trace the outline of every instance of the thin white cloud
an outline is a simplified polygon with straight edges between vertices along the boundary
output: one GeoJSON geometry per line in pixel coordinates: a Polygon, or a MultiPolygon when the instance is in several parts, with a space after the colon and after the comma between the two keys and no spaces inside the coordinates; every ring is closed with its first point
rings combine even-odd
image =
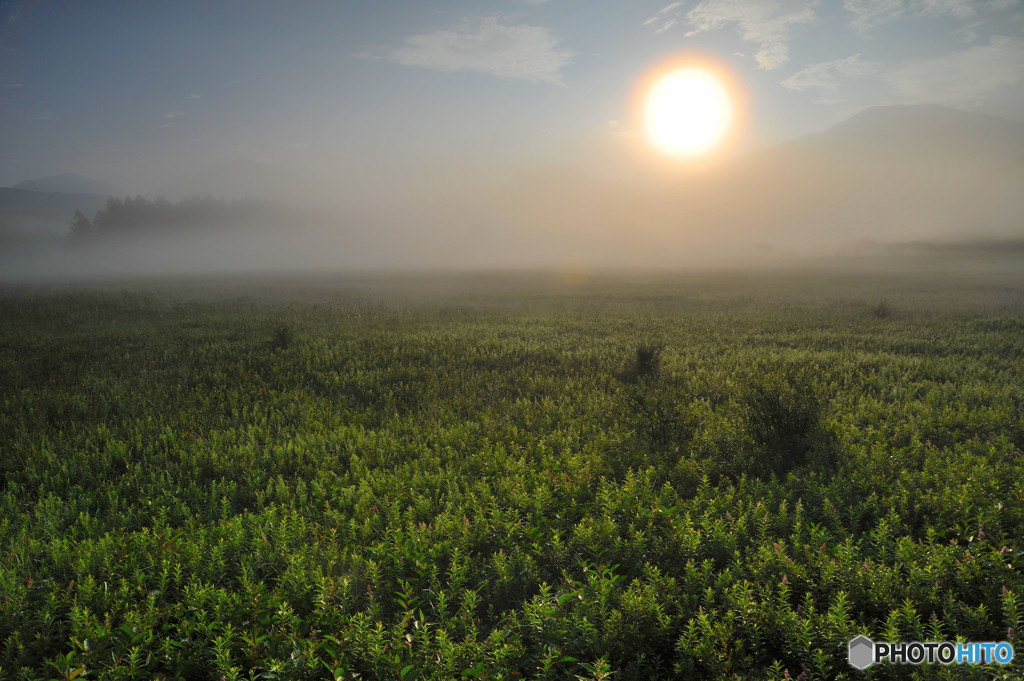
{"type": "Polygon", "coordinates": [[[919,7],[918,11],[925,16],[949,16],[957,18],[967,18],[976,15],[978,5],[983,4],[972,0],[917,0],[915,4],[919,7]]]}
{"type": "Polygon", "coordinates": [[[782,81],[782,85],[789,89],[800,91],[811,89],[819,89],[832,93],[838,92],[841,79],[851,79],[862,78],[878,73],[881,64],[877,62],[862,61],[860,53],[842,59],[814,64],[807,67],[782,81]]]}
{"type": "Polygon", "coordinates": [[[976,107],[981,105],[998,89],[1024,81],[1024,37],[993,36],[987,45],[980,45],[940,57],[910,62],[884,75],[883,79],[895,92],[908,102],[929,102],[965,107],[976,107]]]}
{"type": "Polygon", "coordinates": [[[662,33],[675,25],[681,12],[682,2],[672,2],[662,8],[656,13],[644,21],[643,25],[649,27],[656,33],[662,33]]]}
{"type": "Polygon", "coordinates": [[[201,95],[194,93],[193,93],[189,95],[188,99],[191,100],[196,100],[201,98],[201,95]]]}
{"type": "Polygon", "coordinates": [[[904,0],[844,0],[843,8],[854,16],[848,25],[859,33],[866,34],[876,26],[894,20],[903,14],[906,8],[904,0]]]}
{"type": "Polygon", "coordinates": [[[955,33],[963,39],[965,43],[973,43],[977,41],[979,37],[978,28],[979,28],[986,23],[983,21],[978,21],[962,27],[956,30],[955,33]]]}
{"type": "Polygon", "coordinates": [[[760,69],[769,70],[777,69],[789,61],[789,44],[795,27],[812,22],[815,18],[814,7],[819,4],[817,0],[703,0],[686,14],[686,19],[691,28],[688,36],[733,26],[744,41],[754,43],[760,48],[754,56],[760,69]]]}
{"type": "Polygon", "coordinates": [[[166,128],[173,125],[179,117],[183,116],[185,112],[179,111],[172,111],[166,112],[163,115],[164,122],[159,126],[162,128],[166,128]]]}
{"type": "Polygon", "coordinates": [[[401,65],[421,67],[444,72],[471,71],[535,82],[561,83],[560,72],[571,60],[573,52],[558,47],[558,41],[546,27],[523,24],[506,24],[501,18],[492,16],[478,19],[467,19],[457,26],[408,37],[402,46],[387,53],[386,58],[401,65]]]}
{"type": "Polygon", "coordinates": [[[848,25],[862,35],[866,35],[876,27],[903,17],[942,17],[960,19],[967,19],[975,17],[983,13],[1009,7],[1017,0],[844,0],[843,8],[853,16],[848,25]]]}

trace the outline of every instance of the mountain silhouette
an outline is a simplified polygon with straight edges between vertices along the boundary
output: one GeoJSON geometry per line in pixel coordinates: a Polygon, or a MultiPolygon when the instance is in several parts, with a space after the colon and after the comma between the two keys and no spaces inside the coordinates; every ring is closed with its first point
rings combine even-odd
{"type": "Polygon", "coordinates": [[[39,192],[73,194],[91,194],[105,196],[116,196],[122,194],[122,190],[115,185],[78,174],[69,172],[41,178],[26,180],[14,185],[13,189],[39,192]]]}
{"type": "Polygon", "coordinates": [[[676,175],[639,174],[631,185],[629,172],[616,182],[601,178],[583,164],[551,168],[515,177],[506,196],[495,197],[504,212],[523,224],[540,226],[563,242],[597,260],[687,262],[695,258],[762,252],[767,243],[775,253],[830,251],[841,245],[866,239],[884,241],[1002,239],[1024,236],[1024,173],[1014,172],[1024,151],[1024,123],[935,105],[872,107],[822,131],[689,171],[684,164],[676,175]]]}

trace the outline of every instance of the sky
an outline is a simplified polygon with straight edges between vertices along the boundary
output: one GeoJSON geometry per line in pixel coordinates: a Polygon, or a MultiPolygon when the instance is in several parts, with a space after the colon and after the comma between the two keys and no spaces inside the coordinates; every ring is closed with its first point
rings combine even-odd
{"type": "Polygon", "coordinates": [[[625,2],[618,0],[511,0],[331,2],[308,1],[96,2],[2,0],[0,8],[0,187],[43,175],[73,170],[143,194],[195,169],[239,159],[271,164],[303,177],[350,185],[421,169],[575,162],[608,145],[626,144],[639,133],[630,101],[638,79],[660,60],[683,51],[705,54],[729,71],[742,94],[745,124],[734,151],[753,149],[825,128],[868,106],[929,101],[1016,119],[1024,118],[1024,3],[1020,0],[847,0],[843,2],[724,0],[625,2]]]}

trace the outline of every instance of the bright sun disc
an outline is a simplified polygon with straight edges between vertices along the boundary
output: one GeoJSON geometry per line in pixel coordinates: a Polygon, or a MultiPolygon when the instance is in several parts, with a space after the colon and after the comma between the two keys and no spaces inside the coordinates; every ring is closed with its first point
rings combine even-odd
{"type": "Polygon", "coordinates": [[[708,151],[722,140],[731,123],[731,109],[728,96],[722,83],[708,71],[697,68],[683,68],[664,75],[655,82],[646,99],[645,107],[646,129],[651,140],[668,153],[690,156],[699,155],[708,151]]]}

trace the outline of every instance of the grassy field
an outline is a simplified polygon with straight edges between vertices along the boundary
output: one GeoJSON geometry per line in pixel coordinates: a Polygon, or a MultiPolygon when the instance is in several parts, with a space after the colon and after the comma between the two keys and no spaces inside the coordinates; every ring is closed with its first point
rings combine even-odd
{"type": "Polygon", "coordinates": [[[643,679],[1021,678],[1021,662],[1002,668],[878,666],[858,673],[845,660],[848,639],[1002,641],[1021,631],[1024,555],[1024,276],[959,272],[910,275],[805,272],[596,277],[572,286],[549,274],[188,280],[3,289],[0,317],[0,678],[171,679],[643,679]]]}

